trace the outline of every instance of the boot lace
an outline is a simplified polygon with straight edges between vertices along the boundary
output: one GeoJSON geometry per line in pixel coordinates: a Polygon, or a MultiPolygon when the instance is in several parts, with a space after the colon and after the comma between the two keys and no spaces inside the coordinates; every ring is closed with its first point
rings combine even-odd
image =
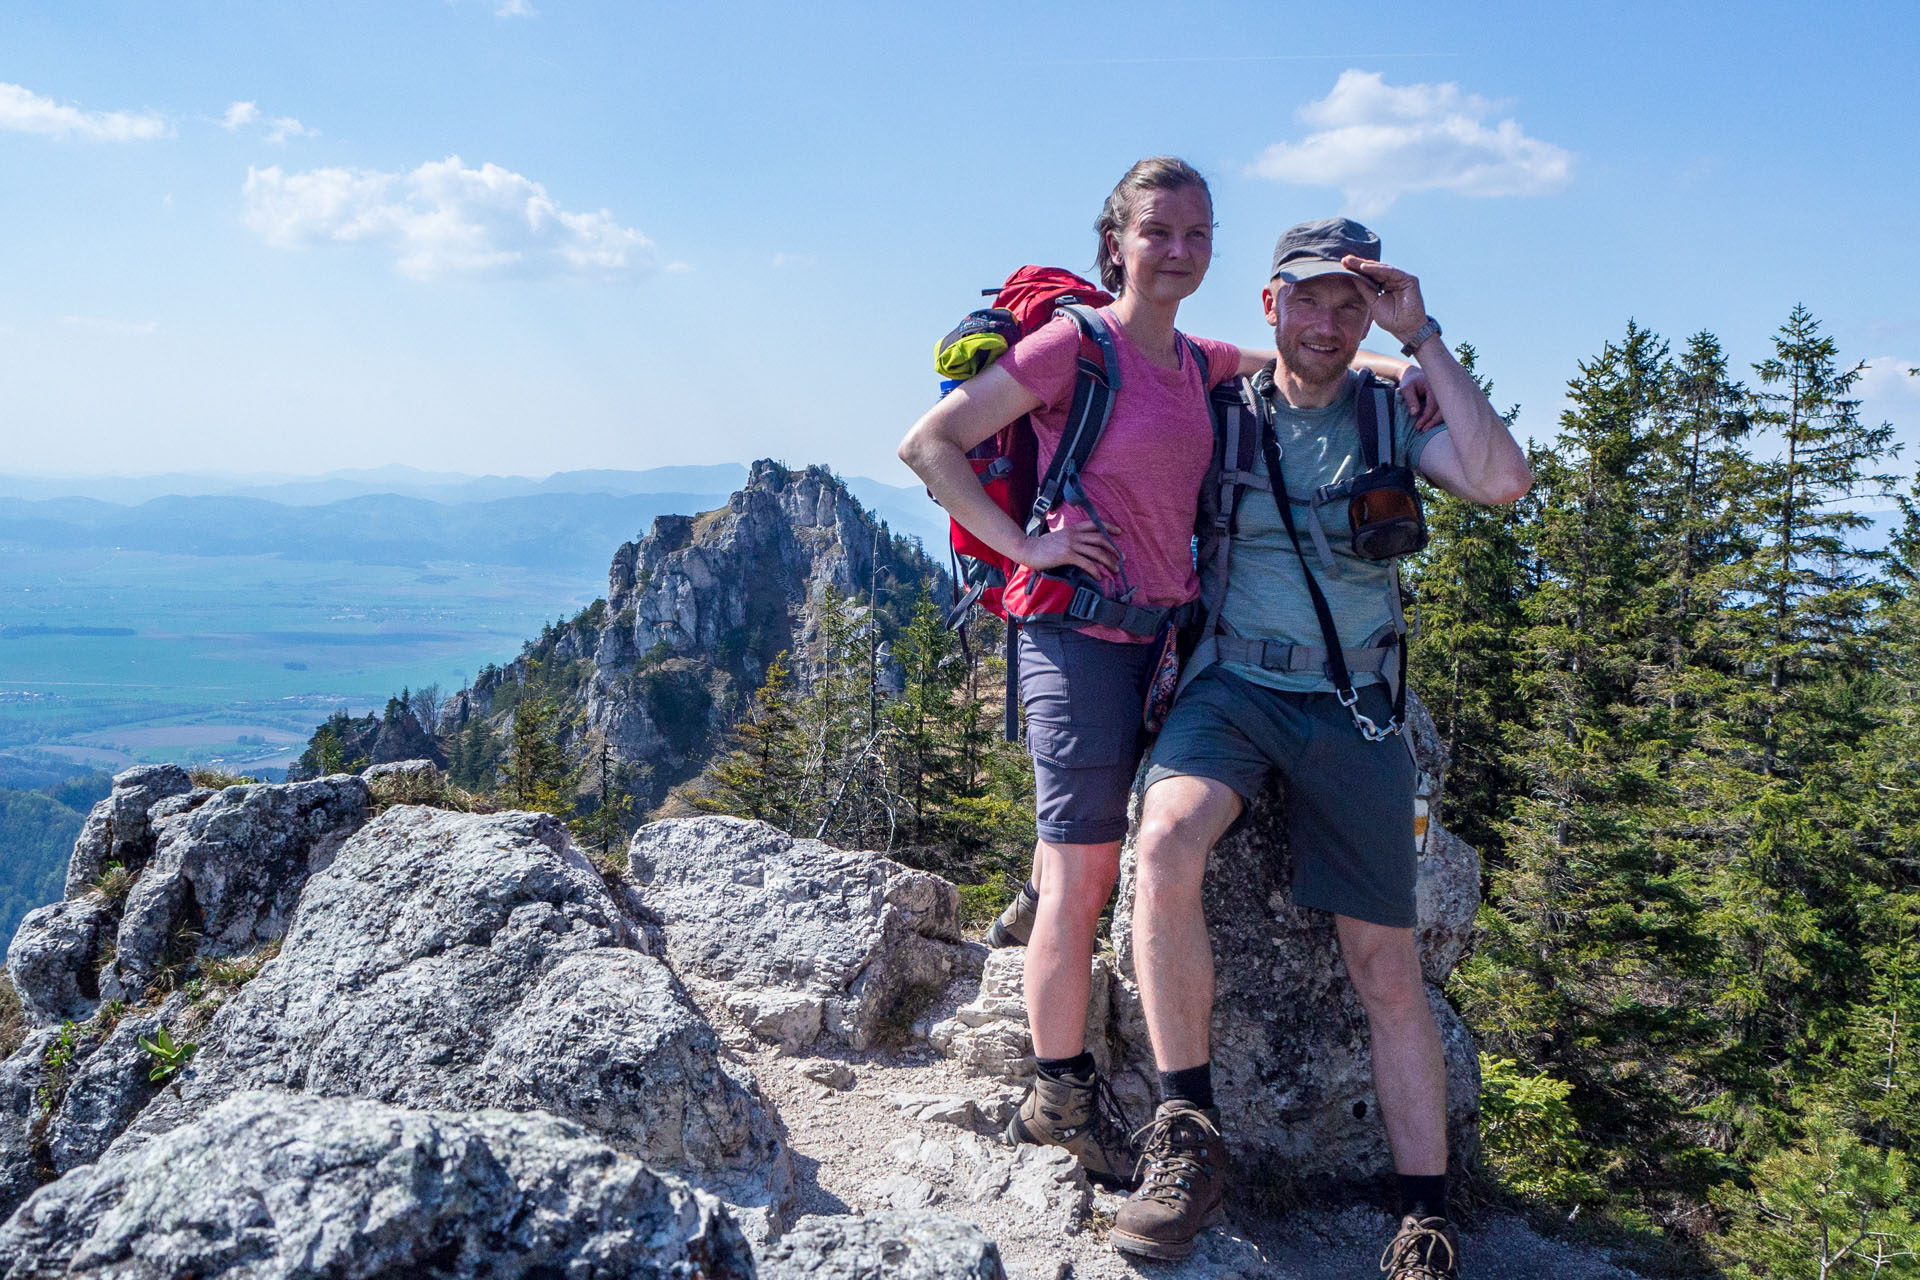
{"type": "Polygon", "coordinates": [[[1459,1265],[1454,1245],[1437,1224],[1444,1224],[1442,1219],[1428,1218],[1404,1227],[1383,1252],[1379,1268],[1393,1280],[1450,1280],[1459,1265]]]}
{"type": "Polygon", "coordinates": [[[1096,1142],[1103,1148],[1121,1154],[1115,1161],[1116,1167],[1123,1167],[1126,1160],[1133,1158],[1135,1150],[1130,1137],[1130,1123],[1104,1076],[1095,1075],[1094,1093],[1090,1110],[1089,1124],[1096,1142]]]}
{"type": "Polygon", "coordinates": [[[1163,1113],[1132,1136],[1137,1141],[1145,1135],[1135,1173],[1139,1177],[1141,1163],[1146,1166],[1136,1198],[1153,1200],[1176,1207],[1190,1196],[1195,1182],[1206,1175],[1205,1135],[1220,1139],[1219,1131],[1205,1114],[1196,1110],[1177,1110],[1163,1113]]]}

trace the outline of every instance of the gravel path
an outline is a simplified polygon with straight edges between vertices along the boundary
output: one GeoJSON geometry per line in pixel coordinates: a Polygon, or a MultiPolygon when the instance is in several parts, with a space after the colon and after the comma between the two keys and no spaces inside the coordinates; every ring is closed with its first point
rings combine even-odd
{"type": "MultiPolygon", "coordinates": [[[[917,1040],[897,1053],[856,1053],[819,1046],[789,1058],[740,1030],[696,983],[688,984],[729,1040],[729,1051],[752,1070],[782,1121],[801,1185],[796,1215],[858,1213],[894,1208],[950,1213],[974,1222],[997,1240],[1011,1280],[1345,1280],[1378,1275],[1378,1254],[1395,1226],[1387,1214],[1370,1207],[1296,1212],[1279,1221],[1248,1219],[1243,1211],[1203,1236],[1193,1258],[1178,1264],[1135,1259],[1110,1247],[1106,1232],[1125,1197],[1093,1188],[1044,1148],[1013,1148],[997,1137],[1020,1092],[1000,1081],[967,1075],[917,1040]]],[[[1543,1238],[1518,1218],[1492,1217],[1463,1239],[1464,1277],[1482,1280],[1640,1280],[1597,1251],[1543,1238]]],[[[945,1017],[974,994],[971,981],[957,983],[919,1027],[945,1017]]]]}

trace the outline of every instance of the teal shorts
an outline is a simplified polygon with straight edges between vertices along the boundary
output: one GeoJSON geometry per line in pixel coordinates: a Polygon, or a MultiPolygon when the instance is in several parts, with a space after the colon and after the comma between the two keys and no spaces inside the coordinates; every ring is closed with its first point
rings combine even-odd
{"type": "MultiPolygon", "coordinates": [[[[1253,684],[1215,665],[1203,670],[1179,696],[1151,753],[1146,785],[1175,776],[1205,777],[1226,784],[1251,805],[1274,772],[1285,785],[1285,825],[1293,859],[1292,895],[1295,905],[1323,910],[1385,927],[1408,928],[1415,926],[1414,762],[1404,733],[1376,743],[1365,740],[1333,692],[1284,692],[1253,684]]],[[[1383,684],[1358,689],[1359,709],[1381,725],[1392,717],[1391,701],[1383,684]]]]}

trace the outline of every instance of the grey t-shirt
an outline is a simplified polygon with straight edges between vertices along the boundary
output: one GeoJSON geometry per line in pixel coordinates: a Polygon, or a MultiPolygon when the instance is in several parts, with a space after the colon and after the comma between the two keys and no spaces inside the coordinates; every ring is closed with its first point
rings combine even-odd
{"type": "MultiPolygon", "coordinates": [[[[1296,409],[1276,394],[1274,427],[1287,488],[1307,559],[1332,612],[1343,647],[1356,648],[1393,619],[1390,565],[1353,556],[1345,501],[1324,503],[1319,514],[1335,564],[1329,571],[1317,553],[1308,527],[1312,494],[1323,485],[1342,481],[1363,470],[1355,394],[1362,375],[1350,371],[1343,394],[1324,409],[1296,409]]],[[[1232,634],[1317,646],[1324,643],[1298,557],[1272,498],[1264,491],[1249,488],[1241,499],[1222,618],[1232,634]]],[[[1287,691],[1333,691],[1334,685],[1320,672],[1278,672],[1242,663],[1225,663],[1226,669],[1252,682],[1287,691]]],[[[1420,456],[1446,426],[1416,432],[1402,405],[1394,405],[1394,460],[1417,470],[1420,456]]],[[[1356,687],[1381,680],[1378,673],[1352,672],[1356,687]]],[[[1263,454],[1254,463],[1255,474],[1267,473],[1263,454]]]]}

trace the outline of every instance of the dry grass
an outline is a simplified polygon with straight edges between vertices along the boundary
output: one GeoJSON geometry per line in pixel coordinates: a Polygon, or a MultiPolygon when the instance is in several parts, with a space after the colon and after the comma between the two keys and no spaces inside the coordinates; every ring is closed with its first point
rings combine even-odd
{"type": "Polygon", "coordinates": [[[201,767],[189,771],[190,781],[196,786],[220,789],[236,785],[254,785],[262,780],[250,776],[238,775],[210,768],[201,767]]]}
{"type": "Polygon", "coordinates": [[[28,1023],[18,994],[5,970],[0,968],[0,1058],[9,1057],[18,1049],[25,1038],[28,1028],[28,1023]]]}
{"type": "Polygon", "coordinates": [[[466,791],[452,783],[441,771],[390,774],[373,779],[369,784],[372,808],[376,814],[399,805],[420,805],[458,812],[481,813],[493,811],[494,807],[486,798],[466,791]]]}

